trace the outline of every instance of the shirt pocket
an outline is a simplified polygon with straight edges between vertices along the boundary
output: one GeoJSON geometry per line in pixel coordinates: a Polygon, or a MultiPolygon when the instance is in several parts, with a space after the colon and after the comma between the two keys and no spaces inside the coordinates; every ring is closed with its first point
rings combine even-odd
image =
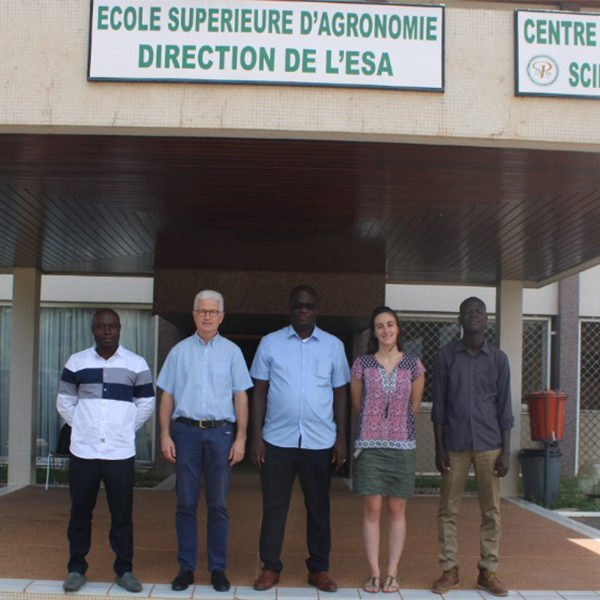
{"type": "Polygon", "coordinates": [[[312,365],[312,371],[316,379],[319,384],[323,384],[331,382],[332,372],[332,365],[331,361],[327,358],[323,357],[316,357],[312,365]]]}
{"type": "Polygon", "coordinates": [[[226,394],[231,392],[232,388],[231,373],[228,365],[221,363],[213,365],[211,376],[214,392],[217,394],[226,394]]]}
{"type": "Polygon", "coordinates": [[[478,394],[482,395],[483,399],[493,399],[497,391],[496,373],[488,369],[477,369],[473,375],[473,391],[478,394]]]}

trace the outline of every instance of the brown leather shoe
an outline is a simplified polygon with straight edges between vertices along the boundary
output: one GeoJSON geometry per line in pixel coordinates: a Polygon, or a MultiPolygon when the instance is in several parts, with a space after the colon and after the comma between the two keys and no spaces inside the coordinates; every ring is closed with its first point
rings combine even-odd
{"type": "Polygon", "coordinates": [[[310,572],[308,575],[308,583],[321,591],[328,592],[337,592],[337,585],[333,579],[332,580],[327,571],[319,571],[317,572],[310,572]]]}
{"type": "Polygon", "coordinates": [[[432,587],[432,592],[439,594],[445,594],[451,589],[459,588],[459,578],[458,567],[456,566],[444,571],[443,572],[439,579],[435,581],[432,587]]]}
{"type": "Polygon", "coordinates": [[[497,577],[495,572],[480,568],[477,583],[478,588],[483,589],[495,596],[508,596],[508,591],[501,583],[497,577]]]}
{"type": "Polygon", "coordinates": [[[258,591],[265,591],[271,588],[279,582],[279,572],[273,571],[274,570],[263,569],[259,575],[256,579],[254,583],[254,589],[258,591]]]}

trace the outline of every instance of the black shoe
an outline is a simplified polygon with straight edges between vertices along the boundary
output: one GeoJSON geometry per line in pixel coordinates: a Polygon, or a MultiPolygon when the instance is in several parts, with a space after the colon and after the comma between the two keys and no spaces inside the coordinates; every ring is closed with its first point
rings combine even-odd
{"type": "Polygon", "coordinates": [[[230,583],[224,571],[222,570],[215,570],[211,572],[211,583],[215,591],[222,592],[229,591],[230,587],[230,583]]]}
{"type": "Polygon", "coordinates": [[[172,590],[177,591],[182,591],[187,589],[194,581],[194,572],[187,570],[181,570],[178,574],[173,580],[171,584],[172,590]]]}

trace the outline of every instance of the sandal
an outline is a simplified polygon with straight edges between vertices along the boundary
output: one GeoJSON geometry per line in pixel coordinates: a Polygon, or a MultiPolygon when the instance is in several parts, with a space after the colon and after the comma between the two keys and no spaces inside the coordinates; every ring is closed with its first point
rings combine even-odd
{"type": "Polygon", "coordinates": [[[387,593],[397,593],[401,590],[398,582],[394,576],[388,575],[385,579],[383,584],[381,588],[382,592],[387,593]]]}
{"type": "Polygon", "coordinates": [[[380,590],[380,576],[370,576],[364,584],[362,588],[365,592],[370,593],[378,593],[380,590]]]}

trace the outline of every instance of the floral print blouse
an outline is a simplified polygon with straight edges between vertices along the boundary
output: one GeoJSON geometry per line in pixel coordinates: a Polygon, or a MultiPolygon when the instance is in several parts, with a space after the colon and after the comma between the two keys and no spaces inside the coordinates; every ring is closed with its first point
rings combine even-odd
{"type": "Polygon", "coordinates": [[[363,388],[355,435],[355,448],[379,448],[412,449],[416,448],[415,425],[410,398],[413,381],[426,371],[418,356],[404,354],[389,376],[385,369],[377,360],[374,355],[361,355],[355,361],[351,370],[352,377],[363,382],[363,388]]]}

